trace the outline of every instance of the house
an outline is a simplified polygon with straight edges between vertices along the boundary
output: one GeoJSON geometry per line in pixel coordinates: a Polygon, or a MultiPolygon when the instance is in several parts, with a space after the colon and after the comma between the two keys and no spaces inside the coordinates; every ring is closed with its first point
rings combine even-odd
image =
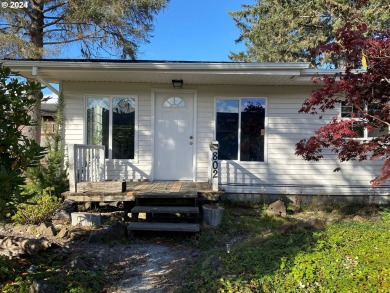
{"type": "Polygon", "coordinates": [[[55,132],[55,115],[57,111],[57,104],[49,103],[42,103],[41,106],[41,118],[42,122],[41,127],[41,145],[45,147],[47,140],[51,138],[55,132]]]}
{"type": "Polygon", "coordinates": [[[377,195],[380,202],[387,203],[390,186],[385,185],[373,190],[369,183],[377,174],[383,161],[349,162],[338,163],[334,154],[324,151],[324,159],[319,162],[308,162],[295,155],[295,144],[303,138],[309,137],[314,131],[335,115],[341,115],[341,108],[325,114],[322,119],[310,114],[299,114],[298,110],[314,88],[310,78],[316,74],[333,74],[336,70],[310,69],[308,63],[251,63],[91,60],[6,60],[2,62],[27,78],[37,79],[46,85],[53,82],[59,83],[65,104],[65,143],[71,145],[104,145],[104,175],[107,180],[178,180],[198,182],[213,181],[221,189],[230,194],[244,194],[244,199],[266,194],[350,196],[359,195],[377,195]],[[210,150],[210,143],[219,143],[218,155],[210,150]],[[341,166],[342,172],[333,172],[341,166]]]}

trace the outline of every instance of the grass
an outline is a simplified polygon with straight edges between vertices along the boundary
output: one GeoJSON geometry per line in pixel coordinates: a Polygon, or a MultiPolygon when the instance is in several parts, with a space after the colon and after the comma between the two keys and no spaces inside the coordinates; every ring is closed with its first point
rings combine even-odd
{"type": "MultiPolygon", "coordinates": [[[[292,216],[285,219],[276,219],[265,216],[261,213],[235,216],[235,206],[226,206],[222,225],[218,229],[204,230],[198,240],[199,247],[205,252],[193,265],[187,277],[187,286],[182,292],[390,292],[390,211],[370,208],[355,209],[367,219],[359,223],[352,220],[354,214],[345,216],[342,209],[331,215],[337,214],[340,220],[326,226],[324,230],[318,231],[293,224],[301,221],[292,216]],[[286,224],[294,227],[287,233],[280,233],[286,224]],[[225,243],[232,242],[230,254],[226,252],[225,243]],[[380,219],[371,219],[371,215],[381,215],[380,219]]],[[[320,213],[325,219],[329,214],[320,213]]]]}

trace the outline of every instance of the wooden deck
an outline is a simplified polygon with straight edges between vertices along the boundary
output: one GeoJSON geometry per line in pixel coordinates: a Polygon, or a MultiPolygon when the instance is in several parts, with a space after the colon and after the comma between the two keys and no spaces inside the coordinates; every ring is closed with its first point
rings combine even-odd
{"type": "MultiPolygon", "coordinates": [[[[70,199],[79,202],[111,202],[134,201],[136,196],[144,196],[150,194],[156,195],[160,194],[162,198],[167,194],[175,194],[182,196],[196,196],[199,194],[211,200],[215,200],[219,198],[219,192],[212,191],[212,186],[208,183],[204,182],[176,181],[155,181],[151,182],[147,181],[141,182],[134,182],[126,181],[126,188],[125,192],[118,191],[116,192],[111,191],[94,190],[93,183],[87,184],[91,188],[89,189],[84,186],[83,192],[66,192],[62,194],[66,199],[70,199]]],[[[102,184],[99,181],[99,186],[102,184]]],[[[107,184],[109,184],[108,180],[107,184]]],[[[105,189],[109,190],[109,188],[105,189]]]]}

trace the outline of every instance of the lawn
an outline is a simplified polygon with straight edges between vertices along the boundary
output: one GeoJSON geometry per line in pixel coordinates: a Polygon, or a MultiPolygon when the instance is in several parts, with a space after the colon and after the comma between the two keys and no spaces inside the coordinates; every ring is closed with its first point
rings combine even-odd
{"type": "Polygon", "coordinates": [[[390,292],[390,210],[374,207],[338,208],[328,212],[310,210],[303,213],[289,215],[285,218],[273,218],[265,216],[261,209],[246,208],[237,210],[237,206],[227,205],[222,225],[217,229],[204,229],[198,240],[198,245],[204,252],[191,267],[187,279],[187,286],[182,292],[390,292]],[[315,229],[305,224],[309,218],[320,218],[325,224],[323,229],[315,229]],[[230,244],[230,253],[226,248],[226,243],[230,244]]]}

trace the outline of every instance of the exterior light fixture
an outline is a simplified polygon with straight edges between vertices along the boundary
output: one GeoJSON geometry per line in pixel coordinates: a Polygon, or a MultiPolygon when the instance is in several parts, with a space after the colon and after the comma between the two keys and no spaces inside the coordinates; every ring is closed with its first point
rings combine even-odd
{"type": "Polygon", "coordinates": [[[179,89],[183,87],[183,80],[172,80],[173,89],[174,88],[179,88],[179,89]]]}

